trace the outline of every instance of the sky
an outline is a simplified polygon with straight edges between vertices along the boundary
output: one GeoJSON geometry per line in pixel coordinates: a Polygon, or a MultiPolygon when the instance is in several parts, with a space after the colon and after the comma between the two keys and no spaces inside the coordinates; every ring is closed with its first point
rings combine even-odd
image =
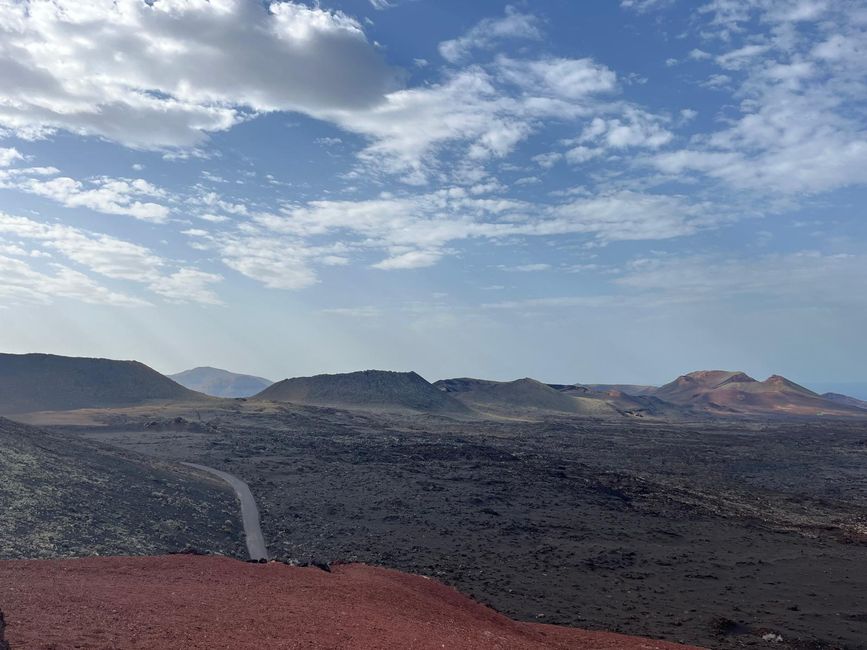
{"type": "Polygon", "coordinates": [[[867,0],[539,0],[507,3],[490,0],[322,0],[317,3],[233,0],[0,0],[0,350],[137,359],[167,373],[207,364],[273,378],[373,368],[417,371],[430,380],[457,376],[573,382],[663,383],[691,369],[740,369],[761,379],[776,372],[803,382],[867,382],[867,0]]]}

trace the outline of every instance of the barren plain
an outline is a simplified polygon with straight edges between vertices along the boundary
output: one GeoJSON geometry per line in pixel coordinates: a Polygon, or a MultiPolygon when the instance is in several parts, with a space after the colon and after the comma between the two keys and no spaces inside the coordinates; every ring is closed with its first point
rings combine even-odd
{"type": "Polygon", "coordinates": [[[550,418],[539,421],[462,421],[436,416],[385,415],[227,399],[203,405],[85,412],[76,415],[82,425],[54,427],[66,435],[83,436],[165,461],[194,461],[233,473],[249,483],[258,501],[270,556],[293,562],[364,562],[435,577],[513,618],[662,638],[709,647],[866,648],[867,639],[867,426],[851,420],[772,421],[750,420],[679,422],[550,418]]]}

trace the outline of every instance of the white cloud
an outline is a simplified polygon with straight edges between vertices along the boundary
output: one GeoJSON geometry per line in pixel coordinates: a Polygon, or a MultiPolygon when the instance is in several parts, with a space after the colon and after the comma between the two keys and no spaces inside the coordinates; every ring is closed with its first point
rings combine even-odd
{"type": "Polygon", "coordinates": [[[542,298],[534,298],[518,300],[510,300],[491,303],[485,303],[480,306],[484,309],[522,310],[520,311],[571,308],[577,307],[588,308],[611,307],[625,302],[613,296],[605,295],[597,295],[595,296],[561,296],[542,298]]]}
{"type": "Polygon", "coordinates": [[[486,304],[484,308],[528,310],[579,308],[647,308],[657,310],[661,307],[688,304],[728,305],[736,301],[760,309],[802,308],[805,304],[812,310],[841,309],[843,314],[861,313],[867,305],[867,295],[861,289],[862,279],[867,271],[867,259],[864,255],[832,254],[809,250],[794,253],[772,254],[752,258],[711,255],[641,257],[633,260],[611,280],[613,288],[609,293],[510,300],[486,304]]]}
{"type": "Polygon", "coordinates": [[[640,258],[632,262],[624,275],[614,281],[619,286],[644,292],[653,292],[676,302],[699,301],[717,302],[746,297],[762,298],[764,304],[809,304],[815,307],[822,305],[844,307],[867,306],[867,297],[861,289],[862,279],[867,271],[867,257],[862,255],[828,254],[817,251],[804,251],[795,253],[768,255],[751,259],[704,255],[679,258],[640,258]]]}
{"type": "Polygon", "coordinates": [[[563,158],[563,154],[556,152],[549,152],[533,156],[532,160],[537,163],[541,167],[547,169],[551,168],[563,158]]]}
{"type": "Polygon", "coordinates": [[[380,316],[383,312],[380,308],[373,306],[363,306],[361,307],[330,308],[321,310],[323,313],[349,317],[352,318],[374,318],[380,316]]]}
{"type": "Polygon", "coordinates": [[[509,39],[518,39],[539,40],[542,36],[538,18],[532,15],[519,12],[514,7],[506,6],[505,16],[498,18],[488,18],[483,20],[459,38],[445,41],[439,44],[439,53],[449,62],[456,63],[467,58],[473,50],[491,48],[499,41],[509,39]]]}
{"type": "Polygon", "coordinates": [[[500,77],[520,87],[523,91],[560,99],[575,100],[585,98],[594,94],[612,92],[616,87],[616,73],[588,58],[577,59],[559,58],[550,58],[534,60],[518,60],[502,56],[497,59],[497,71],[500,77]]]}
{"type": "Polygon", "coordinates": [[[327,109],[364,107],[379,101],[384,92],[394,87],[394,75],[365,36],[359,23],[342,13],[291,2],[258,3],[245,0],[160,0],[156,2],[133,0],[78,2],[74,0],[25,0],[0,6],[0,112],[0,124],[23,137],[38,137],[53,129],[100,136],[138,148],[191,147],[202,142],[207,133],[226,129],[257,112],[288,110],[317,115],[327,109]]]}
{"type": "Polygon", "coordinates": [[[714,89],[719,89],[727,87],[731,84],[732,80],[728,75],[720,74],[714,74],[710,76],[700,84],[704,87],[714,89]]]}
{"type": "Polygon", "coordinates": [[[579,233],[591,234],[602,241],[659,240],[689,235],[714,224],[709,206],[690,202],[686,197],[642,193],[630,191],[620,191],[588,198],[581,198],[550,208],[551,218],[536,223],[535,234],[556,234],[579,233]]]}
{"type": "Polygon", "coordinates": [[[209,285],[222,281],[222,276],[190,268],[183,268],[171,274],[155,278],[149,285],[150,290],[174,302],[195,302],[203,304],[222,304],[222,302],[211,289],[209,285]]]}
{"type": "Polygon", "coordinates": [[[389,270],[429,267],[455,252],[448,247],[470,239],[502,240],[508,238],[585,234],[601,243],[631,240],[656,240],[688,235],[715,224],[707,205],[692,203],[684,197],[620,191],[547,205],[500,198],[479,198],[456,186],[424,194],[389,196],[359,201],[333,200],[288,206],[281,212],[254,215],[255,226],[247,222],[237,233],[203,237],[206,246],[218,251],[228,266],[273,288],[300,289],[316,283],[316,266],[328,264],[330,256],[337,256],[344,263],[353,256],[368,255],[370,251],[384,251],[389,256],[373,264],[373,268],[389,270]],[[318,243],[328,236],[333,243],[327,246],[318,243]]]}
{"type": "Polygon", "coordinates": [[[660,153],[652,159],[657,169],[673,175],[701,174],[722,181],[734,189],[785,195],[811,194],[867,183],[867,131],[856,106],[867,100],[867,81],[863,76],[864,54],[867,50],[867,33],[858,27],[853,4],[789,0],[780,3],[766,0],[715,0],[701,9],[714,25],[725,25],[728,50],[714,59],[728,74],[713,74],[703,85],[716,88],[735,87],[739,114],[727,117],[725,129],[694,138],[688,148],[660,153]],[[757,18],[763,31],[756,33],[746,31],[747,22],[757,18]]]}
{"type": "MultiPolygon", "coordinates": [[[[718,28],[717,35],[724,40],[732,39],[732,34],[736,34],[744,31],[744,24],[756,17],[765,22],[776,23],[794,23],[817,20],[826,12],[830,5],[825,0],[712,0],[698,9],[699,13],[710,16],[710,24],[718,28]]],[[[837,3],[841,6],[848,3],[837,3]]]]}
{"type": "MultiPolygon", "coordinates": [[[[471,66],[453,74],[440,84],[397,91],[387,95],[384,102],[365,110],[333,111],[328,116],[344,129],[365,136],[371,142],[359,155],[368,165],[367,170],[402,175],[405,182],[424,185],[433,176],[446,174],[438,163],[439,154],[449,151],[469,165],[481,164],[487,159],[504,157],[549,119],[573,120],[605,110],[597,96],[613,91],[616,87],[616,76],[611,70],[588,59],[565,59],[557,58],[522,60],[499,57],[490,70],[477,66],[471,66]]],[[[448,166],[453,172],[462,167],[453,163],[448,166]]],[[[619,112],[623,107],[608,107],[619,112]]]]}
{"type": "Polygon", "coordinates": [[[673,3],[674,0],[621,0],[620,6],[625,9],[630,9],[641,13],[667,6],[673,3]]]}
{"type": "Polygon", "coordinates": [[[581,145],[569,149],[565,152],[564,156],[567,161],[572,164],[580,164],[598,157],[603,154],[603,150],[598,148],[591,148],[581,145]]]}
{"type": "Polygon", "coordinates": [[[18,160],[22,160],[23,156],[14,148],[0,148],[0,167],[7,167],[18,160]]]}
{"type": "Polygon", "coordinates": [[[147,304],[145,301],[112,291],[98,284],[82,273],[61,265],[52,265],[51,272],[44,272],[34,269],[24,260],[10,257],[0,254],[0,275],[4,279],[0,285],[0,303],[34,303],[51,304],[58,298],[73,299],[92,304],[105,304],[119,306],[142,306],[147,304]]]}
{"type": "Polygon", "coordinates": [[[656,149],[670,142],[673,136],[660,122],[659,118],[640,110],[631,107],[625,109],[622,116],[606,120],[598,117],[593,119],[583,132],[579,138],[579,142],[602,144],[610,148],[617,149],[632,147],[642,147],[656,149]]]}
{"type": "Polygon", "coordinates": [[[312,258],[316,255],[315,251],[293,238],[282,238],[256,231],[232,235],[221,235],[210,239],[209,245],[217,249],[224,264],[238,272],[261,283],[268,288],[296,290],[308,287],[318,282],[315,272],[310,266],[312,258]]]}
{"type": "MultiPolygon", "coordinates": [[[[111,279],[129,281],[142,284],[153,292],[174,300],[212,304],[218,301],[214,294],[204,289],[204,285],[218,281],[221,277],[186,268],[174,272],[166,270],[171,264],[145,247],[106,235],[84,231],[67,225],[42,223],[28,218],[0,213],[0,233],[38,242],[44,247],[55,252],[95,273],[111,279]]],[[[86,286],[79,282],[77,286],[86,286]]]]}
{"type": "Polygon", "coordinates": [[[752,62],[755,58],[767,52],[770,46],[766,45],[750,44],[728,52],[716,58],[717,63],[724,68],[736,70],[741,69],[752,62]]]}
{"type": "Polygon", "coordinates": [[[443,255],[440,251],[411,251],[396,255],[383,260],[373,265],[373,268],[384,270],[405,269],[423,268],[431,266],[438,262],[443,255]]]}
{"type": "Polygon", "coordinates": [[[169,208],[156,202],[139,200],[140,197],[164,197],[163,191],[142,179],[116,179],[103,177],[84,183],[68,177],[57,177],[48,180],[29,178],[18,183],[15,187],[24,191],[49,198],[71,208],[83,207],[107,214],[130,216],[140,220],[161,223],[166,221],[170,212],[169,208]]]}
{"type": "Polygon", "coordinates": [[[547,263],[534,263],[530,264],[525,264],[512,267],[501,266],[501,270],[520,272],[538,272],[550,270],[553,267],[547,263]]]}
{"type": "MultiPolygon", "coordinates": [[[[0,125],[24,137],[38,137],[57,129],[100,136],[139,148],[181,147],[165,154],[173,158],[208,154],[197,148],[210,132],[225,130],[242,121],[270,111],[297,111],[328,121],[368,140],[359,157],[363,174],[398,175],[410,185],[434,181],[478,183],[485,175],[486,161],[507,156],[549,119],[574,121],[603,113],[619,113],[623,106],[601,106],[601,97],[618,89],[616,73],[589,58],[546,57],[527,60],[500,56],[482,66],[474,65],[448,72],[440,83],[397,90],[396,77],[355,20],[342,13],[290,2],[255,3],[244,0],[161,0],[151,3],[136,0],[99,0],[84,7],[72,0],[25,0],[0,12],[0,76],[15,81],[0,90],[0,125]],[[460,162],[441,163],[446,154],[460,162]]],[[[501,17],[484,20],[460,38],[444,43],[441,48],[454,60],[506,38],[541,39],[541,21],[510,7],[501,17]]],[[[120,208],[136,217],[160,222],[166,213],[150,202],[120,208]]],[[[83,202],[90,188],[58,187],[83,202]]],[[[118,212],[117,202],[108,201],[111,211],[118,212]]]]}

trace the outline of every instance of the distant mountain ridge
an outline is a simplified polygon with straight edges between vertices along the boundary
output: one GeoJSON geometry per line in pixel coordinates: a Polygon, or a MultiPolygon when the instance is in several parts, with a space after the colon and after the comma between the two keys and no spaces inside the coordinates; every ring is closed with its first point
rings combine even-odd
{"type": "Polygon", "coordinates": [[[729,414],[752,415],[787,415],[792,416],[837,415],[847,416],[860,415],[859,409],[841,402],[826,398],[780,375],[773,375],[763,381],[759,381],[740,371],[728,371],[714,370],[688,373],[652,392],[652,396],[670,403],[689,407],[694,410],[719,415],[729,414]]]}
{"type": "Polygon", "coordinates": [[[591,416],[615,415],[617,411],[603,400],[586,398],[582,396],[567,394],[531,378],[525,378],[507,382],[501,382],[468,378],[458,378],[437,381],[434,385],[445,392],[452,395],[470,407],[483,413],[502,415],[524,415],[545,413],[568,414],[591,416]]]}
{"type": "Polygon", "coordinates": [[[618,391],[631,396],[639,396],[652,395],[658,388],[657,386],[640,384],[578,384],[591,390],[604,392],[611,391],[618,391]]]}
{"type": "Polygon", "coordinates": [[[867,411],[867,401],[844,395],[837,393],[825,393],[821,395],[825,399],[844,405],[853,407],[867,411]]]}
{"type": "Polygon", "coordinates": [[[0,354],[0,414],[7,414],[109,407],[130,406],[158,400],[204,400],[205,396],[184,387],[138,361],[120,361],[105,359],[69,357],[46,354],[0,354]]]}
{"type": "Polygon", "coordinates": [[[272,385],[267,379],[208,367],[194,369],[172,376],[204,392],[194,390],[136,361],[67,357],[45,354],[0,354],[0,415],[93,408],[117,408],[164,402],[199,402],[217,397],[237,397],[352,410],[421,413],[460,417],[610,417],[699,418],[737,416],[742,417],[867,417],[867,402],[837,393],[819,394],[777,374],[761,382],[740,371],[706,370],[688,373],[658,388],[636,384],[545,384],[529,377],[508,382],[469,378],[444,379],[432,384],[416,373],[373,370],[285,379],[272,385]]]}
{"type": "Polygon", "coordinates": [[[203,366],[167,376],[185,387],[214,397],[237,398],[243,398],[252,396],[262,391],[271,385],[273,381],[260,377],[235,373],[221,369],[203,366]]]}
{"type": "Polygon", "coordinates": [[[805,385],[818,394],[832,393],[842,395],[863,401],[867,401],[867,381],[861,382],[850,382],[804,382],[805,385]]]}
{"type": "Polygon", "coordinates": [[[425,412],[439,414],[466,415],[471,411],[462,403],[435,387],[415,372],[399,372],[375,370],[365,370],[351,373],[320,375],[287,379],[278,382],[256,395],[254,399],[291,402],[299,404],[349,409],[425,412]]]}

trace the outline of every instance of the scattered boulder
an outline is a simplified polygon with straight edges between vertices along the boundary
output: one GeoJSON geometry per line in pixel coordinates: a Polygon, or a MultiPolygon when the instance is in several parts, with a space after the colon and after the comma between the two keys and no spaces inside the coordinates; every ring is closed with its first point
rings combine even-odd
{"type": "Polygon", "coordinates": [[[10,645],[5,639],[5,631],[6,625],[3,613],[0,610],[0,650],[10,650],[10,645]]]}
{"type": "Polygon", "coordinates": [[[316,568],[327,573],[331,573],[331,564],[327,561],[320,560],[314,559],[310,559],[310,560],[293,563],[293,566],[304,568],[316,568]]]}
{"type": "Polygon", "coordinates": [[[170,551],[169,554],[172,555],[186,555],[203,556],[211,554],[208,551],[189,546],[176,551],[170,551]]]}
{"type": "Polygon", "coordinates": [[[721,636],[740,634],[747,632],[747,629],[742,625],[728,617],[722,616],[717,616],[712,619],[709,626],[711,631],[714,635],[721,636]]]}
{"type": "Polygon", "coordinates": [[[185,418],[179,416],[174,418],[153,420],[146,422],[143,426],[146,431],[157,432],[182,432],[205,433],[213,433],[215,429],[212,424],[206,422],[190,421],[185,418]]]}

